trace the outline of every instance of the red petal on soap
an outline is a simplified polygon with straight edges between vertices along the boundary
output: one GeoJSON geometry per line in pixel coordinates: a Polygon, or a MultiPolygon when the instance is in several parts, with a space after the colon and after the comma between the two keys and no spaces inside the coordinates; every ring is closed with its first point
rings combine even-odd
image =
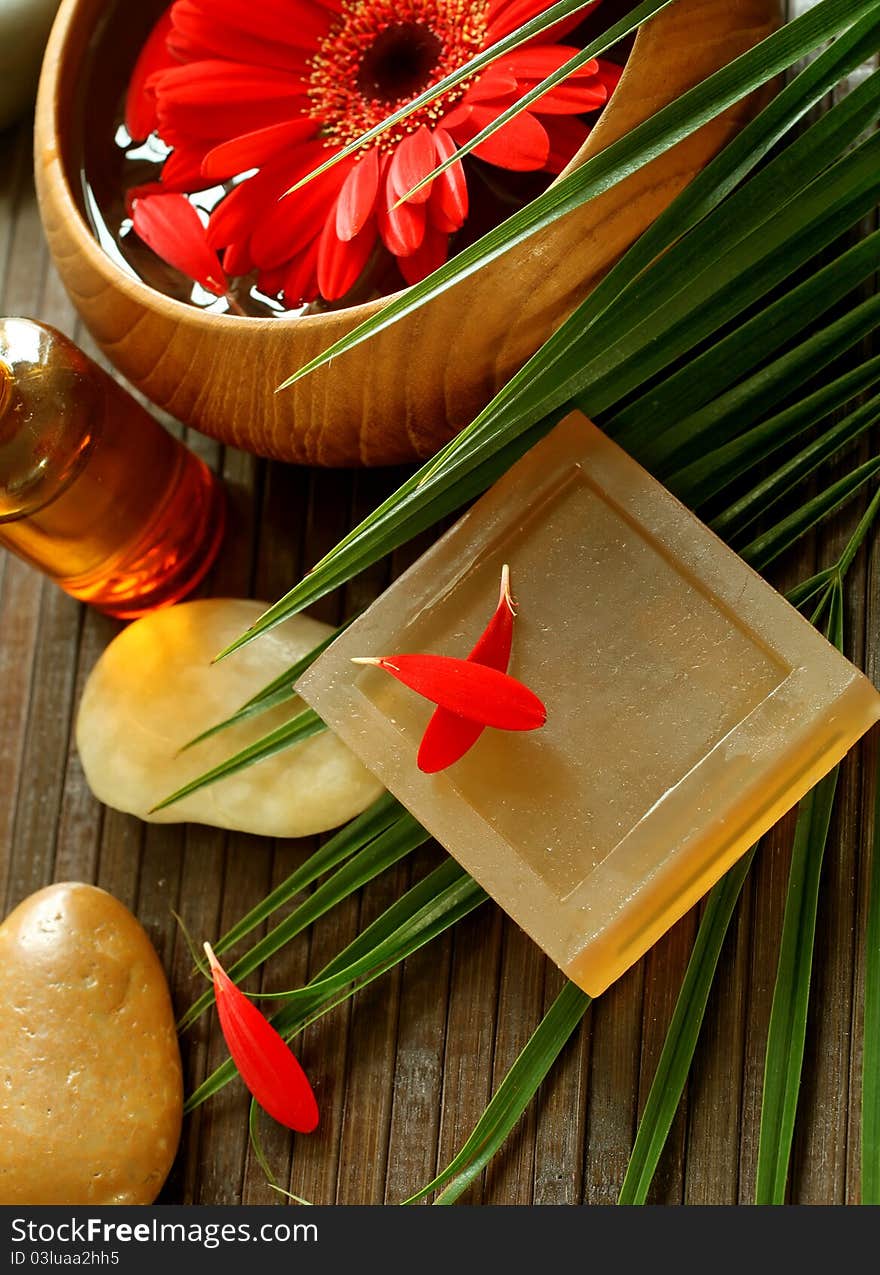
{"type": "Polygon", "coordinates": [[[398,654],[379,658],[353,659],[355,663],[372,664],[382,669],[422,696],[458,715],[498,729],[525,731],[542,727],[546,719],[546,709],[538,697],[522,683],[500,671],[472,661],[431,654],[398,654]]]}
{"type": "MultiPolygon", "coordinates": [[[[481,723],[469,720],[438,707],[431,718],[421,741],[417,761],[420,770],[426,773],[437,773],[458,761],[476,742],[485,728],[481,723]]],[[[495,612],[467,659],[507,672],[512,647],[514,608],[509,589],[509,569],[505,566],[502,571],[500,599],[495,612]]]]}
{"type": "Polygon", "coordinates": [[[222,1031],[233,1060],[246,1086],[259,1105],[275,1120],[296,1132],[310,1133],[317,1127],[319,1115],[314,1093],[303,1069],[284,1040],[256,1006],[232,981],[219,963],[208,943],[204,946],[212,969],[216,1003],[222,1031]]]}
{"type": "Polygon", "coordinates": [[[170,7],[157,22],[138,56],[129,84],[125,106],[125,126],[133,141],[144,141],[158,126],[155,95],[146,91],[146,81],[155,73],[178,63],[167,47],[167,38],[173,28],[170,7]]]}
{"type": "Polygon", "coordinates": [[[207,290],[219,296],[224,295],[228,287],[226,277],[213,249],[209,246],[205,229],[195,209],[183,194],[168,193],[151,195],[134,200],[132,208],[132,218],[135,232],[159,257],[197,282],[207,290]]]}

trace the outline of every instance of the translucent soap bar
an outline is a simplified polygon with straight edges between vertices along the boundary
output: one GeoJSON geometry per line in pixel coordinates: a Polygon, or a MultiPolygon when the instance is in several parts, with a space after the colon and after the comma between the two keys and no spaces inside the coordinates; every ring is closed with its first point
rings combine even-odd
{"type": "Polygon", "coordinates": [[[623,973],[773,824],[807,792],[880,717],[880,694],[809,623],[646,472],[579,414],[571,415],[507,473],[460,521],[327,650],[297,685],[301,694],[396,796],[576,983],[595,996],[623,973]],[[525,734],[487,730],[463,760],[436,776],[419,772],[415,755],[433,706],[381,671],[350,663],[351,658],[419,651],[466,657],[495,607],[502,564],[507,562],[518,610],[510,672],[536,691],[548,708],[545,728],[525,734]]]}

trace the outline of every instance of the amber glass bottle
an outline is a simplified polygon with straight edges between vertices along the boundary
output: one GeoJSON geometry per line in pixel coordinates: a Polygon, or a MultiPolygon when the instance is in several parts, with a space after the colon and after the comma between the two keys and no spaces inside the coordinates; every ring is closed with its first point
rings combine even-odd
{"type": "Polygon", "coordinates": [[[198,583],[213,562],[222,537],[224,509],[222,488],[205,464],[170,434],[71,341],[48,326],[27,319],[0,319],[0,543],[51,577],[70,594],[114,616],[128,619],[181,598],[198,583]]]}

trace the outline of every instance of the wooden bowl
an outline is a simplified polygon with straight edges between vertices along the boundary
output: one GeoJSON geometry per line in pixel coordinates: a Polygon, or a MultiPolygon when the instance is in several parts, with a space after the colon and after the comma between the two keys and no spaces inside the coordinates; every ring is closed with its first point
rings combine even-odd
{"type": "MultiPolygon", "coordinates": [[[[63,0],[48,46],[38,97],[35,139],[36,178],[43,221],[52,255],[72,300],[99,345],[117,368],[155,403],[208,435],[263,456],[324,466],[386,465],[428,456],[467,423],[575,307],[615,261],[754,112],[755,101],[744,102],[600,198],[580,208],[409,317],[282,394],[273,393],[285,377],[381,306],[376,302],[321,315],[266,320],[207,314],[167,297],[125,274],[104,252],[90,230],[74,194],[79,182],[76,142],[77,94],[92,37],[108,0],[63,0]]],[[[639,31],[618,90],[574,164],[579,164],[769,33],[781,18],[781,0],[678,0],[639,31]]],[[[143,28],[143,5],[126,7],[143,28]]]]}

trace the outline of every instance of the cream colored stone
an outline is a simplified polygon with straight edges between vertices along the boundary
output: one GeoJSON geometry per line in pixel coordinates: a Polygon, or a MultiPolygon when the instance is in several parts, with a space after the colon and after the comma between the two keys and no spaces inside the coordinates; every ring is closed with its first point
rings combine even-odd
{"type": "Polygon", "coordinates": [[[328,635],[329,626],[299,615],[216,665],[210,661],[264,612],[265,604],[248,600],[204,599],[157,611],[125,628],[104,653],[86,683],[77,721],[77,745],[88,782],[95,795],[107,805],[157,822],[197,822],[272,836],[293,837],[312,835],[340,825],[361,812],[383,792],[379,783],[336,736],[326,731],[204,789],[153,816],[148,813],[157,802],[289,719],[302,704],[289,702],[219,734],[182,754],[177,751],[198,733],[225,718],[328,635]]]}
{"type": "Polygon", "coordinates": [[[89,884],[68,883],[51,886],[27,898],[0,926],[0,1204],[148,1204],[156,1198],[172,1165],[179,1139],[182,1115],[181,1066],[170,996],[159,960],[143,928],[118,900],[89,884]]]}

